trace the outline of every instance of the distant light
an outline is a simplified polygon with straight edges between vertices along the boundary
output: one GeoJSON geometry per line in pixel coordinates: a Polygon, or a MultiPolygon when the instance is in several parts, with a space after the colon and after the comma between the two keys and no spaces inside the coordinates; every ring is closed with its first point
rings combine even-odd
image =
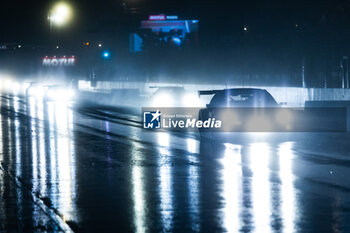
{"type": "Polygon", "coordinates": [[[243,28],[245,32],[246,31],[249,29],[246,27],[243,28]]]}
{"type": "Polygon", "coordinates": [[[160,20],[166,20],[166,15],[160,14],[162,15],[149,15],[149,20],[157,20],[155,21],[160,20]]]}
{"type": "Polygon", "coordinates": [[[166,16],[166,19],[169,20],[177,20],[178,18],[178,16],[174,15],[169,15],[171,16],[166,16]]]}
{"type": "Polygon", "coordinates": [[[85,46],[89,46],[90,44],[90,42],[85,42],[84,44],[85,46]]]}
{"type": "Polygon", "coordinates": [[[56,46],[56,49],[59,49],[59,46],[56,46]]]}
{"type": "Polygon", "coordinates": [[[102,47],[102,44],[98,44],[98,47],[102,47]]]}
{"type": "Polygon", "coordinates": [[[19,45],[18,44],[18,48],[21,48],[23,46],[19,45]]]}
{"type": "Polygon", "coordinates": [[[72,17],[72,10],[70,6],[66,3],[64,2],[60,2],[55,5],[51,11],[49,16],[48,18],[51,22],[51,23],[56,25],[58,26],[62,26],[67,23],[69,22],[72,17]]]}
{"type": "Polygon", "coordinates": [[[178,37],[173,37],[172,40],[176,46],[180,46],[182,43],[181,39],[178,37]]]}
{"type": "Polygon", "coordinates": [[[110,53],[108,51],[104,51],[106,52],[103,52],[103,58],[109,58],[110,57],[110,53]]]}

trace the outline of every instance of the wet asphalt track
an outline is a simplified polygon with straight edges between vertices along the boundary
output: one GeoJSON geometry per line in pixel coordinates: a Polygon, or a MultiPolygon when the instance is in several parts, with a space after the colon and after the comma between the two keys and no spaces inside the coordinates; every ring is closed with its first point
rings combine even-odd
{"type": "Polygon", "coordinates": [[[226,232],[350,232],[350,134],[312,133],[233,134],[225,136],[214,143],[207,140],[200,140],[196,133],[162,133],[146,132],[141,129],[138,109],[116,108],[98,106],[86,103],[82,105],[39,101],[2,93],[0,100],[0,231],[7,232],[226,232]]]}

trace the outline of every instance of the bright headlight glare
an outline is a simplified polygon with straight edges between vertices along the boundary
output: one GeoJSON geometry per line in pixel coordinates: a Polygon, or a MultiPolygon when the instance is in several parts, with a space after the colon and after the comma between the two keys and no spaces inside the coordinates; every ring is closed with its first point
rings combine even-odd
{"type": "Polygon", "coordinates": [[[197,95],[193,94],[188,94],[183,97],[183,106],[186,107],[199,107],[200,105],[200,101],[197,95]]]}
{"type": "Polygon", "coordinates": [[[69,98],[71,98],[75,96],[75,94],[74,90],[69,90],[68,93],[69,98]]]}
{"type": "Polygon", "coordinates": [[[74,91],[69,89],[67,90],[60,89],[58,90],[48,90],[46,95],[48,99],[56,101],[66,101],[71,100],[74,96],[75,92],[74,91]]]}
{"type": "Polygon", "coordinates": [[[25,90],[29,88],[30,87],[30,83],[28,82],[24,82],[22,85],[23,90],[25,90]]]}
{"type": "Polygon", "coordinates": [[[51,90],[48,90],[46,96],[48,97],[46,98],[52,99],[56,99],[58,95],[56,95],[58,94],[51,90]]]}
{"type": "Polygon", "coordinates": [[[11,90],[16,93],[20,91],[21,89],[21,85],[19,83],[15,82],[13,82],[11,86],[11,90]]]}
{"type": "Polygon", "coordinates": [[[152,105],[156,107],[172,107],[173,105],[174,100],[173,99],[169,94],[160,94],[153,97],[152,105]]]}
{"type": "Polygon", "coordinates": [[[44,96],[45,92],[45,88],[40,86],[36,87],[29,87],[28,90],[28,95],[36,98],[42,98],[44,96]]]}

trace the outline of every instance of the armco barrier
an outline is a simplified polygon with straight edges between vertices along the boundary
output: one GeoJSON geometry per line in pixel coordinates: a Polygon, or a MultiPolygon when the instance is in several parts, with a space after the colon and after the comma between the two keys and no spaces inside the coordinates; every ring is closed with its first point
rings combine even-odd
{"type": "Polygon", "coordinates": [[[310,88],[288,87],[280,87],[258,86],[229,86],[223,85],[201,84],[178,84],[170,83],[132,82],[110,81],[98,81],[96,87],[92,88],[89,81],[79,80],[79,89],[85,91],[103,90],[110,91],[113,89],[138,89],[141,96],[150,96],[156,89],[148,87],[155,86],[184,86],[186,90],[197,92],[197,90],[206,90],[245,87],[260,88],[268,90],[279,103],[287,103],[288,106],[299,107],[304,106],[305,101],[350,101],[350,89],[332,88],[310,88]]]}

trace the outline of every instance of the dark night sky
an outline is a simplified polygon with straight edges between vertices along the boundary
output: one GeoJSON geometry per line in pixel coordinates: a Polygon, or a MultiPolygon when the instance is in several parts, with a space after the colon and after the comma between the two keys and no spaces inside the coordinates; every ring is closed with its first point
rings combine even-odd
{"type": "Polygon", "coordinates": [[[24,44],[50,46],[57,44],[74,49],[85,41],[103,43],[111,48],[122,50],[128,50],[128,33],[136,27],[141,19],[145,19],[150,14],[162,13],[176,15],[185,19],[199,19],[200,23],[199,41],[200,53],[221,57],[225,54],[229,57],[233,57],[238,61],[248,61],[262,66],[259,70],[265,69],[262,61],[268,61],[275,66],[282,67],[281,60],[291,65],[293,61],[300,62],[301,57],[309,57],[319,59],[319,64],[323,64],[321,60],[334,60],[337,65],[338,58],[350,53],[350,0],[323,0],[317,1],[289,0],[285,1],[267,0],[258,1],[250,0],[241,1],[175,0],[170,1],[160,0],[109,0],[91,1],[71,0],[70,3],[74,6],[75,14],[74,23],[65,28],[50,32],[46,14],[55,1],[24,1],[14,0],[5,4],[0,10],[1,24],[0,43],[16,42],[24,44]],[[249,31],[242,31],[246,25],[249,31]],[[136,14],[130,14],[136,10],[136,14]]]}
{"type": "Polygon", "coordinates": [[[305,61],[307,67],[305,72],[310,72],[319,85],[324,81],[317,81],[315,77],[320,76],[319,80],[323,80],[323,76],[332,74],[339,71],[339,60],[350,55],[350,0],[321,0],[317,1],[291,0],[282,1],[270,0],[221,1],[205,0],[106,0],[93,1],[69,0],[75,10],[75,17],[72,24],[68,27],[51,31],[48,23],[47,16],[51,7],[57,1],[26,1],[12,0],[2,4],[0,8],[0,43],[20,43],[30,48],[36,48],[30,45],[42,45],[43,50],[50,48],[55,48],[58,43],[62,52],[65,48],[69,53],[75,53],[74,49],[85,51],[83,42],[90,41],[96,44],[101,42],[107,47],[119,55],[119,62],[126,61],[118,67],[125,67],[126,73],[135,69],[130,66],[135,65],[142,74],[142,67],[154,67],[149,69],[143,68],[149,72],[153,69],[155,74],[160,70],[174,70],[175,74],[180,66],[184,74],[188,63],[188,72],[201,70],[202,74],[216,74],[217,70],[240,73],[271,73],[290,74],[290,78],[299,76],[301,62],[305,61]],[[182,19],[199,19],[199,34],[195,44],[175,51],[145,50],[141,57],[130,57],[131,61],[125,58],[129,55],[129,33],[135,30],[141,19],[146,19],[147,15],[160,13],[177,15],[182,19]],[[139,63],[131,59],[140,59],[139,63]],[[181,65],[176,65],[178,61],[182,61],[181,65]],[[205,67],[213,67],[209,71],[205,67]],[[245,26],[248,30],[244,31],[245,26]]]}
{"type": "MultiPolygon", "coordinates": [[[[246,24],[252,33],[257,33],[262,36],[290,29],[296,24],[302,27],[314,28],[323,23],[332,26],[332,31],[337,32],[349,27],[350,5],[349,1],[330,0],[314,1],[304,1],[300,0],[292,1],[255,1],[251,0],[241,1],[215,1],[175,0],[171,1],[159,0],[131,0],[125,2],[130,9],[136,7],[138,12],[145,15],[153,13],[163,13],[175,14],[185,18],[200,18],[202,34],[213,33],[230,35],[241,29],[246,24]]],[[[0,10],[1,26],[0,42],[24,42],[35,43],[46,37],[49,30],[48,23],[46,19],[48,10],[54,1],[26,1],[12,0],[2,4],[0,10]]],[[[126,15],[123,9],[123,0],[80,1],[71,1],[76,11],[75,24],[70,29],[66,29],[68,34],[74,33],[83,39],[87,32],[107,32],[111,30],[124,30],[131,22],[131,18],[126,15]]]]}

